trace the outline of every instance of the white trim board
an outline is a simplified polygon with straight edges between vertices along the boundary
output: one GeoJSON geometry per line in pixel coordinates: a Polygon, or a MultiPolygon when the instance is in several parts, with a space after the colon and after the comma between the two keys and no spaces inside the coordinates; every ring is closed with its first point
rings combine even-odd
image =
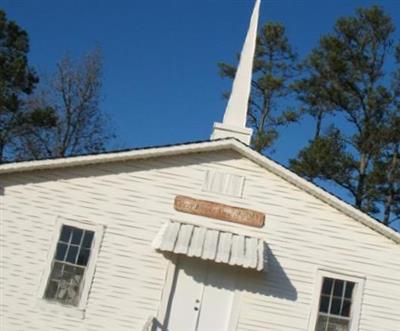
{"type": "Polygon", "coordinates": [[[336,279],[353,282],[356,284],[354,290],[352,301],[350,325],[350,331],[357,331],[359,328],[359,324],[361,315],[362,303],[364,292],[364,288],[366,279],[364,275],[350,274],[322,269],[318,269],[315,276],[315,280],[313,296],[312,303],[307,330],[310,331],[316,330],[315,329],[319,311],[319,307],[323,278],[327,277],[336,279]]]}
{"type": "Polygon", "coordinates": [[[162,147],[158,147],[111,153],[107,153],[95,155],[70,157],[50,160],[20,162],[0,165],[0,175],[24,172],[28,171],[54,169],[103,163],[146,159],[151,158],[181,155],[195,153],[213,152],[223,150],[231,150],[236,152],[274,174],[312,195],[348,216],[370,228],[398,244],[400,244],[400,234],[379,222],[368,215],[348,204],[314,184],[304,179],[277,163],[253,150],[248,146],[233,138],[226,139],[162,147]]]}
{"type": "Polygon", "coordinates": [[[104,225],[81,219],[71,219],[58,216],[55,221],[52,237],[46,260],[40,281],[37,298],[38,300],[38,306],[46,310],[63,313],[84,319],[90,290],[92,285],[96,267],[96,261],[99,254],[105,228],[104,225]],[[83,282],[82,292],[80,296],[78,307],[64,305],[51,301],[46,300],[44,297],[46,287],[48,282],[52,267],[52,263],[54,258],[61,229],[63,225],[68,225],[95,232],[89,260],[85,272],[83,282]]]}

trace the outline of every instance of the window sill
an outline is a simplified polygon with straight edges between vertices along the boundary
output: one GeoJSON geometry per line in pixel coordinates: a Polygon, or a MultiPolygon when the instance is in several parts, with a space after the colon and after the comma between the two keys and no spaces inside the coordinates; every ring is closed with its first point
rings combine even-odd
{"type": "Polygon", "coordinates": [[[37,306],[42,310],[48,311],[49,312],[58,314],[62,314],[66,316],[82,319],[86,318],[85,317],[85,309],[81,309],[76,307],[62,305],[55,302],[48,301],[44,299],[38,299],[37,306]]]}

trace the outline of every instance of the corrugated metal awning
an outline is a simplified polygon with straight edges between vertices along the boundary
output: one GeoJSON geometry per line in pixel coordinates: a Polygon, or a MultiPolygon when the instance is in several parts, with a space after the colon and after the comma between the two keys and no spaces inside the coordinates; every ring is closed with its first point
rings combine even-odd
{"type": "Polygon", "coordinates": [[[157,250],[179,254],[183,254],[192,257],[198,257],[207,260],[250,268],[260,270],[264,269],[264,242],[260,239],[252,237],[190,224],[183,223],[175,221],[168,221],[161,229],[154,240],[152,246],[157,250]]]}

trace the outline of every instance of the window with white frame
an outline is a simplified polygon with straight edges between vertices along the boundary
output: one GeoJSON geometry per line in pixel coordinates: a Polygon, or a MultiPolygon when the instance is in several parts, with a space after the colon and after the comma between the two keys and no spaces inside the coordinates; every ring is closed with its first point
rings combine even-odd
{"type": "Polygon", "coordinates": [[[95,268],[95,263],[100,247],[100,243],[104,229],[102,225],[91,223],[91,222],[66,219],[59,217],[57,221],[51,249],[49,255],[44,274],[41,281],[39,297],[46,302],[60,304],[59,307],[67,307],[76,308],[82,311],[85,309],[86,304],[95,268]]]}
{"type": "Polygon", "coordinates": [[[351,309],[353,298],[353,293],[355,286],[354,282],[337,279],[326,277],[323,278],[320,297],[318,317],[315,330],[318,331],[350,331],[351,315],[351,309]]]}
{"type": "Polygon", "coordinates": [[[93,231],[83,229],[67,225],[62,225],[60,235],[58,240],[55,254],[52,263],[51,272],[49,277],[44,295],[45,299],[55,301],[67,305],[78,306],[83,283],[83,279],[90,257],[94,235],[93,231]]]}
{"type": "Polygon", "coordinates": [[[362,295],[365,279],[362,275],[350,275],[343,273],[336,273],[318,269],[315,287],[314,302],[309,321],[309,331],[357,331],[361,314],[361,309],[362,295]]]}

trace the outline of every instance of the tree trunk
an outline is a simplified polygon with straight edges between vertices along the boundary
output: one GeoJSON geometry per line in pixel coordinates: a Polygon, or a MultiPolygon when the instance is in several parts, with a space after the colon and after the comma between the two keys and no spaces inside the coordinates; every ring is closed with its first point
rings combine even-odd
{"type": "Polygon", "coordinates": [[[316,130],[314,138],[315,141],[318,137],[319,138],[321,130],[322,122],[323,111],[321,110],[320,110],[317,115],[316,122],[316,130]]]}
{"type": "Polygon", "coordinates": [[[3,141],[0,141],[0,164],[4,162],[4,149],[5,145],[3,141]]]}
{"type": "Polygon", "coordinates": [[[393,178],[398,166],[398,147],[397,145],[394,149],[392,160],[390,168],[388,172],[388,180],[389,188],[387,196],[384,203],[385,204],[384,209],[384,213],[382,222],[386,225],[389,225],[392,208],[394,201],[395,192],[393,186],[394,178],[393,178]]]}
{"type": "Polygon", "coordinates": [[[383,224],[385,225],[389,225],[390,221],[391,212],[391,208],[393,203],[393,190],[390,190],[390,193],[389,193],[385,202],[384,215],[382,221],[383,224]]]}
{"type": "Polygon", "coordinates": [[[360,156],[359,173],[358,181],[356,190],[355,201],[355,206],[360,209],[362,209],[362,205],[364,196],[364,191],[366,175],[367,162],[367,158],[365,154],[363,152],[360,156]]]}

